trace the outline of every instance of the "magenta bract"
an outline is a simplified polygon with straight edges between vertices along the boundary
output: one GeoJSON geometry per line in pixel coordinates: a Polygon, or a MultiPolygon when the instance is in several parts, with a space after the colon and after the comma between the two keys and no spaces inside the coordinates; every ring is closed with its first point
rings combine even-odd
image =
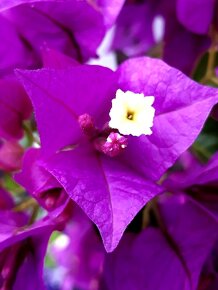
{"type": "Polygon", "coordinates": [[[106,68],[97,66],[74,66],[65,70],[44,69],[36,71],[17,71],[17,75],[22,82],[33,103],[39,132],[41,138],[44,167],[55,177],[72,199],[76,201],[79,205],[99,228],[107,251],[112,251],[118,243],[126,227],[141,208],[153,197],[163,190],[155,183],[176,160],[193,142],[199,133],[211,109],[218,99],[218,94],[215,89],[202,86],[197,84],[175,69],[168,66],[163,61],[147,58],[137,58],[124,62],[115,73],[106,68]],[[102,135],[96,135],[94,139],[107,136],[107,130],[100,129],[109,121],[109,111],[111,107],[111,100],[115,97],[115,93],[118,88],[136,93],[142,93],[146,96],[154,96],[155,117],[152,135],[138,137],[128,136],[128,145],[118,157],[111,158],[96,150],[93,139],[84,134],[78,121],[78,117],[84,114],[89,114],[102,135]]]}

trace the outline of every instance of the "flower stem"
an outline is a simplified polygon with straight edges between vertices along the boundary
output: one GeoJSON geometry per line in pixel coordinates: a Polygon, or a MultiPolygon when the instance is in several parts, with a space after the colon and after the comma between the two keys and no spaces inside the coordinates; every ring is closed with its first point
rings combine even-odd
{"type": "Polygon", "coordinates": [[[24,121],[26,122],[23,122],[23,128],[26,134],[27,141],[27,145],[25,146],[30,147],[31,147],[34,141],[34,137],[31,129],[30,123],[28,121],[24,121]]]}
{"type": "Polygon", "coordinates": [[[204,76],[200,81],[202,84],[206,84],[211,81],[214,82],[214,78],[216,80],[215,82],[217,85],[218,81],[215,75],[215,67],[216,57],[218,42],[218,35],[216,31],[212,27],[211,32],[211,36],[212,42],[210,47],[208,51],[208,60],[207,65],[206,72],[204,76]]]}
{"type": "Polygon", "coordinates": [[[12,209],[15,211],[23,211],[31,207],[36,207],[34,206],[38,205],[36,201],[32,198],[29,198],[23,201],[12,209]]]}
{"type": "Polygon", "coordinates": [[[32,207],[33,210],[29,220],[28,225],[29,225],[33,224],[37,217],[39,210],[39,206],[36,202],[32,207]]]}

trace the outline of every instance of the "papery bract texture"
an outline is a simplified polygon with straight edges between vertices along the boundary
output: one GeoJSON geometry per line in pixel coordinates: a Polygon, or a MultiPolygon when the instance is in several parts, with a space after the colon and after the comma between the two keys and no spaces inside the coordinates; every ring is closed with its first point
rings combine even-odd
{"type": "Polygon", "coordinates": [[[44,167],[56,178],[72,199],[76,201],[80,206],[99,228],[107,251],[113,251],[126,227],[141,208],[153,197],[163,190],[155,183],[186,149],[192,144],[199,133],[212,107],[218,100],[217,90],[199,85],[189,79],[179,71],[167,66],[163,61],[147,58],[139,58],[127,61],[121,65],[115,73],[108,69],[97,66],[77,66],[64,70],[44,69],[36,71],[17,71],[17,75],[21,80],[31,99],[35,110],[38,128],[42,143],[42,151],[44,162],[44,167]],[[106,129],[112,100],[118,88],[124,91],[130,90],[134,93],[142,93],[146,96],[154,96],[155,100],[153,106],[155,110],[154,124],[152,128],[153,134],[149,136],[134,137],[128,136],[128,145],[117,157],[111,158],[100,151],[102,139],[107,138],[111,128],[106,129]],[[92,117],[87,119],[97,127],[90,125],[89,130],[95,130],[91,138],[86,135],[79,118],[85,114],[92,117]]]}
{"type": "Polygon", "coordinates": [[[101,233],[106,248],[109,252],[115,248],[122,234],[126,227],[131,221],[139,210],[153,197],[161,191],[159,187],[150,181],[145,179],[135,172],[118,161],[102,156],[95,154],[90,150],[75,149],[75,150],[58,154],[51,159],[45,166],[57,179],[62,185],[71,198],[76,201],[91,219],[98,227],[101,233]]]}
{"type": "Polygon", "coordinates": [[[200,85],[188,78],[177,70],[170,67],[160,60],[145,58],[137,58],[124,62],[117,71],[119,75],[119,87],[124,91],[128,90],[150,96],[155,96],[154,106],[155,110],[154,126],[152,127],[153,133],[151,136],[143,136],[138,139],[133,137],[130,138],[128,147],[122,156],[126,162],[130,161],[136,170],[140,170],[146,175],[153,179],[158,179],[193,142],[198,135],[208,115],[214,104],[218,103],[218,90],[200,85]]]}
{"type": "Polygon", "coordinates": [[[47,155],[55,152],[68,145],[75,144],[84,138],[78,122],[78,118],[80,114],[88,113],[95,117],[97,124],[102,125],[106,122],[109,115],[109,109],[111,105],[111,97],[116,91],[115,77],[114,73],[110,70],[106,68],[95,66],[79,66],[66,70],[53,70],[45,69],[39,70],[37,74],[33,71],[19,72],[26,78],[27,76],[28,88],[31,92],[31,97],[35,111],[38,128],[42,145],[42,149],[47,155]],[[104,84],[99,84],[99,79],[104,79],[104,84]],[[89,91],[85,90],[88,86],[89,91]],[[54,83],[53,76],[56,80],[54,83]]]}

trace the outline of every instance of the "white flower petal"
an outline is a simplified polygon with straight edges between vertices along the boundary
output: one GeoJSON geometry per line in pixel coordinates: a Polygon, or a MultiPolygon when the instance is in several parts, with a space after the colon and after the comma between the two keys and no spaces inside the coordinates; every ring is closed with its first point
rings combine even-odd
{"type": "Polygon", "coordinates": [[[109,115],[111,119],[109,123],[110,127],[118,130],[121,134],[126,135],[140,136],[141,135],[152,135],[151,127],[153,126],[153,121],[155,113],[155,109],[151,106],[154,102],[154,96],[145,96],[141,93],[136,93],[129,91],[124,92],[119,88],[116,93],[116,98],[112,100],[112,107],[110,111],[109,115]],[[132,119],[130,119],[130,115],[132,115],[132,119]],[[129,113],[129,118],[127,117],[129,113]]]}

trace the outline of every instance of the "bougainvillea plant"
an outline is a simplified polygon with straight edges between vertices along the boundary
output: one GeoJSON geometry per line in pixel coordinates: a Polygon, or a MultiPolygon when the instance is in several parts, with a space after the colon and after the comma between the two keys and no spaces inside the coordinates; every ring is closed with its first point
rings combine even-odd
{"type": "Polygon", "coordinates": [[[43,290],[47,289],[70,290],[217,290],[218,284],[218,151],[217,117],[218,91],[218,1],[173,0],[169,1],[135,0],[1,0],[0,8],[0,123],[0,290],[43,290]]]}

